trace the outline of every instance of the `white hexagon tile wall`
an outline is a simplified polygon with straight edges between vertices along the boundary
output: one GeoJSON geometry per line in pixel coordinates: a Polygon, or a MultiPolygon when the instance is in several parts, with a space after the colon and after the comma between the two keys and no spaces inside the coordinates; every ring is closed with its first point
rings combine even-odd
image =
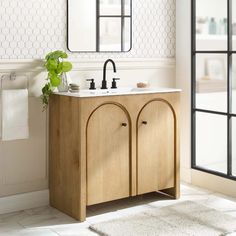
{"type": "MultiPolygon", "coordinates": [[[[42,58],[48,52],[57,49],[61,49],[66,50],[66,27],[67,21],[66,16],[67,0],[0,0],[0,59],[35,59],[42,58]]],[[[127,53],[71,53],[70,56],[74,58],[102,58],[110,56],[114,58],[171,58],[175,57],[175,0],[133,0],[133,46],[131,51],[127,53]]]]}

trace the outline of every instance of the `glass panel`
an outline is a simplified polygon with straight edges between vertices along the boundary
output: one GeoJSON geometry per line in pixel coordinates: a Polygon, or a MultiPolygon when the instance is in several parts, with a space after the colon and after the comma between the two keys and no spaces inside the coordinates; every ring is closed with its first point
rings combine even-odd
{"type": "Polygon", "coordinates": [[[124,12],[126,16],[130,16],[131,14],[131,4],[130,0],[124,0],[124,5],[125,11],[124,12]]]}
{"type": "Polygon", "coordinates": [[[235,177],[236,175],[236,144],[235,146],[236,140],[236,118],[234,118],[236,117],[232,118],[232,145],[233,143],[232,148],[232,173],[235,177]]]}
{"type": "Polygon", "coordinates": [[[223,54],[197,54],[196,57],[196,108],[210,110],[223,112],[227,112],[227,56],[223,54]]]}
{"type": "Polygon", "coordinates": [[[124,51],[129,51],[131,48],[131,19],[129,17],[125,17],[124,24],[124,51]]]}
{"type": "Polygon", "coordinates": [[[236,55],[234,54],[232,58],[232,113],[236,114],[236,55]]]}
{"type": "Polygon", "coordinates": [[[227,116],[211,114],[207,113],[197,112],[196,115],[196,162],[197,166],[203,167],[207,169],[224,173],[227,173],[227,116]]]}
{"type": "Polygon", "coordinates": [[[196,50],[227,50],[227,0],[196,0],[196,50]]]}
{"type": "Polygon", "coordinates": [[[96,6],[95,1],[81,0],[80,1],[76,0],[69,0],[68,3],[68,46],[70,51],[82,51],[86,52],[91,51],[91,52],[96,51],[96,14],[94,14],[96,11],[96,6]]]}
{"type": "Polygon", "coordinates": [[[105,18],[100,18],[100,51],[121,51],[121,18],[119,17],[113,18],[107,17],[105,18]]]}
{"type": "Polygon", "coordinates": [[[100,0],[100,15],[119,15],[120,17],[121,13],[121,0],[100,0]]]}
{"type": "Polygon", "coordinates": [[[232,2],[232,27],[233,41],[233,45],[232,45],[234,52],[236,49],[236,1],[234,0],[232,2]]]}

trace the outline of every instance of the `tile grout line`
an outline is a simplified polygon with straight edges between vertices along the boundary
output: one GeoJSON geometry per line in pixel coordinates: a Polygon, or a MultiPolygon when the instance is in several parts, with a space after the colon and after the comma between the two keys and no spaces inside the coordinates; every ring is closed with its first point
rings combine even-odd
{"type": "Polygon", "coordinates": [[[52,229],[48,229],[59,236],[60,236],[62,235],[52,229]]]}

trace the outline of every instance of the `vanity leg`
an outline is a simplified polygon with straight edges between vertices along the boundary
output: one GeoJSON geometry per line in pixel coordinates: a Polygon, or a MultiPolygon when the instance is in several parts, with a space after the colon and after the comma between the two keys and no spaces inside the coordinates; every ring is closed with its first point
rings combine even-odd
{"type": "MultiPolygon", "coordinates": [[[[80,189],[81,192],[80,193],[79,210],[79,221],[83,222],[84,221],[86,220],[86,207],[87,203],[86,198],[86,188],[85,181],[86,180],[82,181],[80,189]]],[[[87,178],[83,175],[82,174],[82,179],[85,178],[87,178]]],[[[83,172],[82,168],[81,171],[82,172],[83,172]]]]}
{"type": "Polygon", "coordinates": [[[86,221],[86,206],[81,206],[78,218],[79,221],[82,222],[86,221]]]}
{"type": "Polygon", "coordinates": [[[179,199],[180,197],[180,187],[178,186],[175,187],[166,189],[159,191],[169,195],[175,199],[179,199]]]}
{"type": "MultiPolygon", "coordinates": [[[[87,139],[83,138],[81,139],[80,140],[80,146],[79,165],[79,198],[80,196],[79,205],[79,221],[83,222],[84,221],[86,220],[86,216],[87,196],[87,175],[86,171],[87,162],[86,157],[87,159],[87,153],[86,140],[87,139]]],[[[78,136],[82,137],[86,132],[86,120],[83,120],[84,123],[80,124],[79,128],[80,127],[79,131],[80,135],[78,136]],[[81,129],[81,127],[84,127],[84,129],[81,129]]]]}

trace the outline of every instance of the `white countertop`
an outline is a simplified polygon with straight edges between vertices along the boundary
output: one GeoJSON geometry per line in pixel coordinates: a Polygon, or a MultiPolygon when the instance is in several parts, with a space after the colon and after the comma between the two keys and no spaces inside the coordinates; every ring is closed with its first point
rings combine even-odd
{"type": "Polygon", "coordinates": [[[147,88],[136,88],[124,87],[120,87],[122,88],[114,89],[109,89],[103,90],[99,89],[95,90],[82,89],[78,92],[55,92],[54,94],[65,96],[80,97],[94,97],[109,96],[126,95],[145,94],[162,93],[166,93],[181,92],[181,89],[171,88],[159,88],[155,87],[147,88]]]}

